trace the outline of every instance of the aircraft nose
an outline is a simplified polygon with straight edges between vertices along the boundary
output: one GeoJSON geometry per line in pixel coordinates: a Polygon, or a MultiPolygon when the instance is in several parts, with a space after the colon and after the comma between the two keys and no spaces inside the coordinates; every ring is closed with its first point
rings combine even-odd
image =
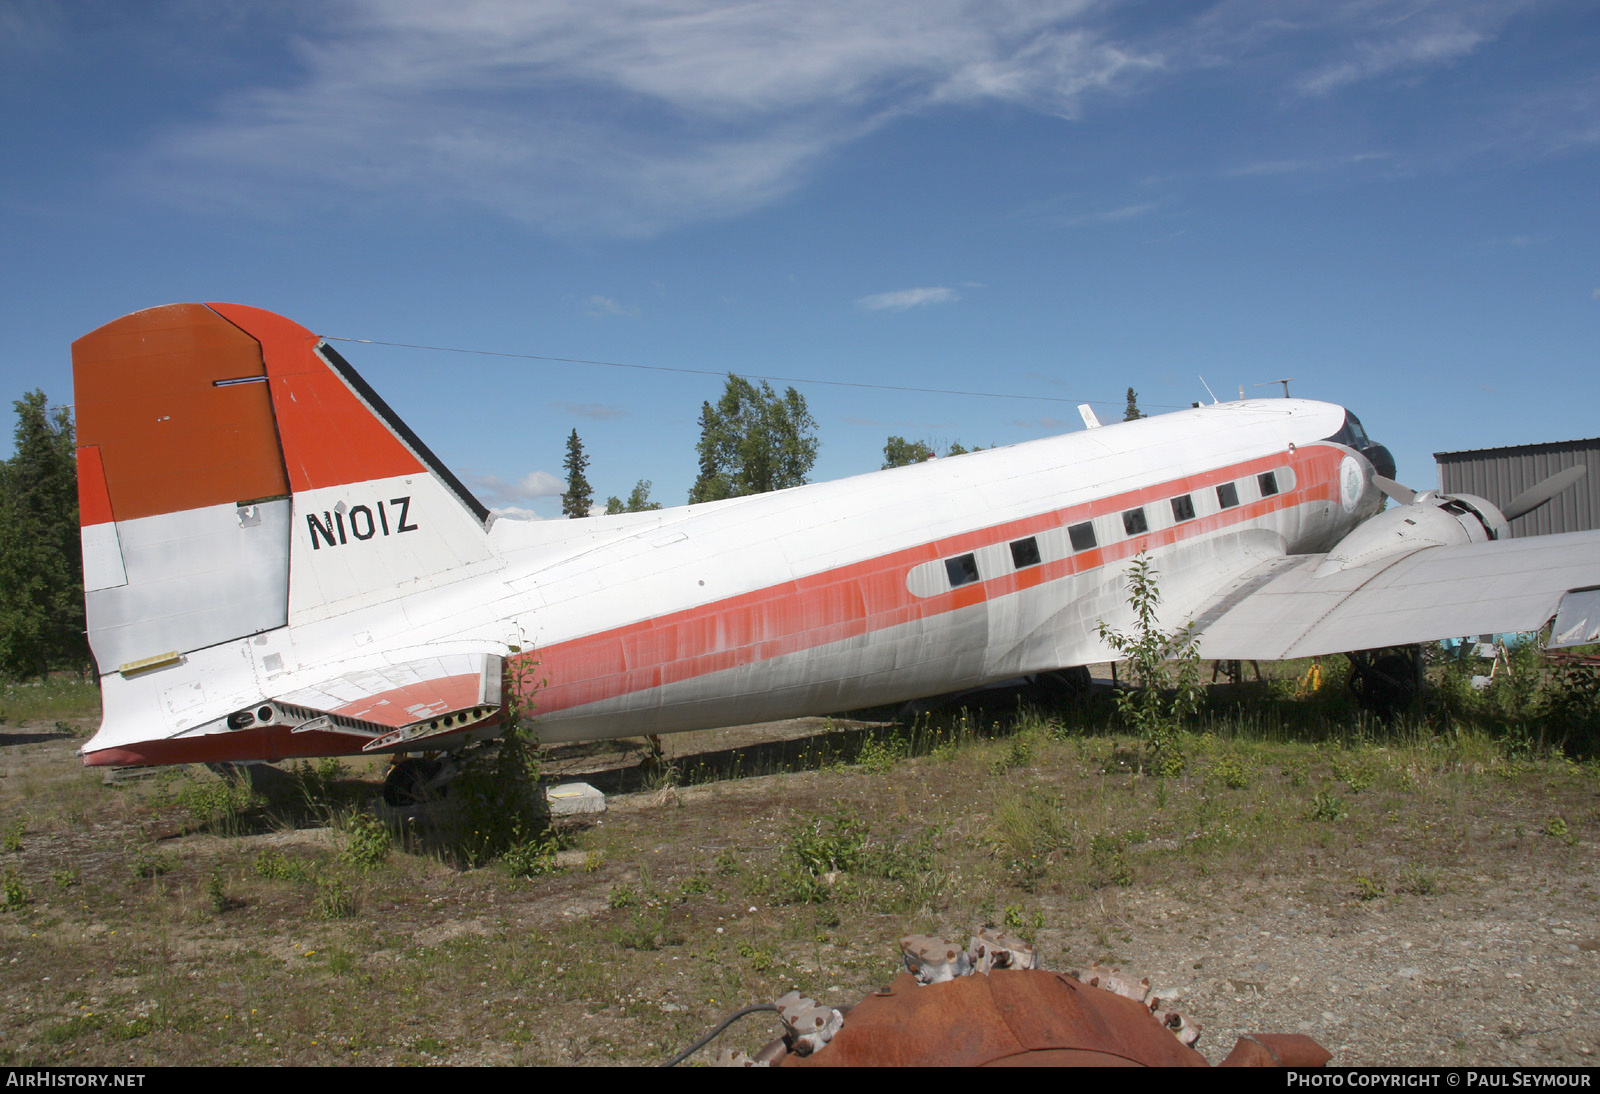
{"type": "Polygon", "coordinates": [[[1362,455],[1372,464],[1377,474],[1389,479],[1394,479],[1396,474],[1396,463],[1391,453],[1386,447],[1380,444],[1371,444],[1360,450],[1362,455]]]}

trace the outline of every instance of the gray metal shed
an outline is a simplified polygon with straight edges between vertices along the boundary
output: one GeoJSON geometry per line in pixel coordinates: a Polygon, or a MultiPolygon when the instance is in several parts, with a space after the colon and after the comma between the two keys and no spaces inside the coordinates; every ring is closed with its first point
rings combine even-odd
{"type": "Polygon", "coordinates": [[[1501,507],[1539,480],[1575,464],[1583,464],[1589,470],[1584,477],[1542,507],[1511,522],[1512,534],[1516,537],[1595,529],[1600,526],[1600,438],[1461,451],[1435,453],[1443,492],[1477,494],[1501,507]]]}

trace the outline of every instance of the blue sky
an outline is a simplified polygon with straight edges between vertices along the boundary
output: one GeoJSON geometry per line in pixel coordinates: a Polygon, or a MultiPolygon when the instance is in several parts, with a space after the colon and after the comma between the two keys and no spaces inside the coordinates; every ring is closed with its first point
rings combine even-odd
{"type": "MultiPolygon", "coordinates": [[[[227,300],[273,309],[325,335],[664,367],[1015,395],[998,399],[799,384],[819,423],[818,480],[876,469],[888,433],[988,447],[1079,428],[1078,401],[1117,419],[1130,385],[1148,412],[1205,398],[1199,375],[1224,399],[1289,376],[1294,394],[1350,405],[1418,488],[1436,484],[1431,452],[1600,435],[1600,12],[1590,0],[1223,0],[1217,3],[1017,2],[558,2],[339,0],[311,4],[8,0],[0,9],[0,234],[0,385],[9,400],[34,387],[70,402],[70,341],[131,310],[183,300],[227,300]]],[[[555,516],[565,437],[576,427],[592,459],[589,477],[601,499],[650,478],[656,499],[681,504],[694,477],[698,406],[721,391],[717,376],[334,343],[485,502],[555,516]]]]}

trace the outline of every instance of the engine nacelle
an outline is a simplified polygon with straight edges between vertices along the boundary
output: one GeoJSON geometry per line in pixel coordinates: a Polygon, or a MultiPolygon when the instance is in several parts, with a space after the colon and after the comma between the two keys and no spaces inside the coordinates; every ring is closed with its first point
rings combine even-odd
{"type": "Polygon", "coordinates": [[[1509,538],[1509,525],[1499,509],[1486,499],[1466,494],[1447,495],[1429,491],[1416,495],[1410,504],[1383,512],[1354,529],[1340,541],[1315,571],[1318,577],[1380,562],[1393,561],[1422,549],[1509,538]]]}

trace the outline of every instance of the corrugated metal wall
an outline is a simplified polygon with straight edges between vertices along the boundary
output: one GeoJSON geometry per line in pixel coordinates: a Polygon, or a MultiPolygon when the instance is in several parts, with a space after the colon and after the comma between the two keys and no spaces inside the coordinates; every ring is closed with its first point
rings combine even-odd
{"type": "Polygon", "coordinates": [[[1514,537],[1594,529],[1600,526],[1600,437],[1590,439],[1479,450],[1435,453],[1443,492],[1477,494],[1501,507],[1539,480],[1575,464],[1585,464],[1589,471],[1582,479],[1539,509],[1510,523],[1514,537]]]}

